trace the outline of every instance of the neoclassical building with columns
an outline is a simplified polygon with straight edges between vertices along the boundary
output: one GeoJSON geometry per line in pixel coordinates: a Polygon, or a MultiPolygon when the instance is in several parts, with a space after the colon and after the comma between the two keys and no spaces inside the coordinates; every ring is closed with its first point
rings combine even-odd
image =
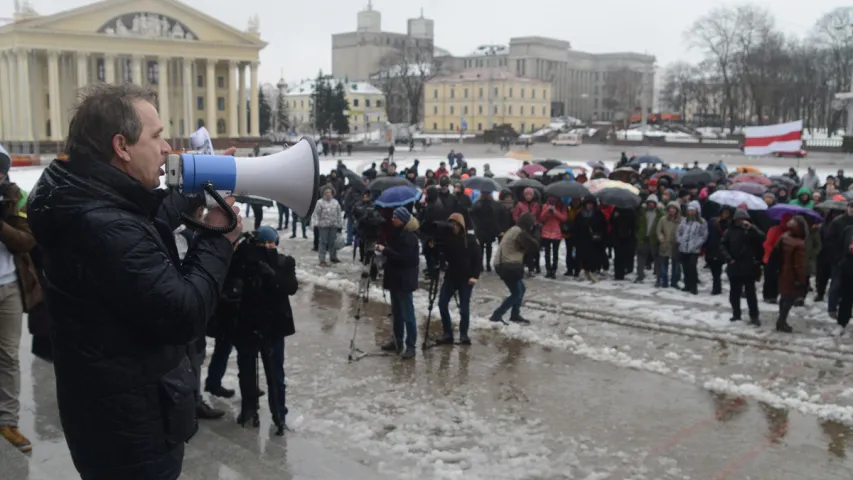
{"type": "Polygon", "coordinates": [[[243,32],[175,0],[105,0],[100,2],[51,15],[39,16],[28,5],[16,12],[15,21],[0,28],[0,137],[0,142],[19,152],[30,152],[37,142],[45,152],[60,144],[66,134],[79,89],[95,82],[132,82],[157,90],[160,115],[165,127],[165,136],[175,142],[204,125],[214,139],[247,139],[259,137],[258,77],[259,53],[267,44],[260,38],[257,16],[243,32]]]}

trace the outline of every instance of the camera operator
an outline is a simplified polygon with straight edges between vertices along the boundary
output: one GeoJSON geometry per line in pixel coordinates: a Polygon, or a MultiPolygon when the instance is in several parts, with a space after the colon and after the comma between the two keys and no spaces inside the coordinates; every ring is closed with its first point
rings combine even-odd
{"type": "Polygon", "coordinates": [[[359,200],[355,201],[351,208],[351,214],[355,227],[356,240],[358,244],[359,261],[364,265],[368,264],[373,256],[373,248],[378,237],[378,230],[383,220],[380,216],[377,224],[377,222],[370,191],[364,191],[359,200]]]}
{"type": "MultiPolygon", "coordinates": [[[[435,239],[432,233],[435,229],[434,224],[438,222],[444,222],[454,211],[451,206],[441,198],[440,189],[434,186],[430,186],[425,190],[426,200],[424,205],[420,212],[420,219],[423,245],[427,276],[431,276],[439,268],[438,259],[438,253],[435,248],[435,239]]],[[[446,181],[446,176],[441,178],[446,181]]]]}
{"type": "Polygon", "coordinates": [[[470,315],[469,305],[473,289],[479,278],[482,267],[480,256],[480,248],[475,235],[467,233],[464,218],[460,213],[455,213],[449,216],[448,221],[452,229],[448,238],[441,242],[441,249],[447,264],[444,281],[441,286],[438,304],[443,330],[443,337],[435,343],[441,345],[452,345],[454,341],[453,330],[449,308],[450,299],[458,292],[458,304],[460,318],[459,329],[460,344],[465,345],[471,344],[468,334],[470,315]]]}
{"type": "Polygon", "coordinates": [[[273,227],[263,226],[240,243],[235,252],[231,268],[233,276],[241,280],[242,288],[233,338],[238,354],[239,384],[242,398],[241,411],[237,420],[242,426],[258,426],[259,392],[257,364],[259,355],[262,361],[267,381],[269,407],[275,424],[281,433],[285,427],[285,417],[288,412],[285,401],[284,350],[284,338],[295,333],[294,320],[288,296],[295,294],[298,288],[294,259],[277,252],[278,236],[273,227]]]}
{"type": "Polygon", "coordinates": [[[417,338],[417,329],[413,301],[413,292],[418,289],[419,247],[418,239],[415,233],[421,225],[405,207],[398,207],[393,212],[391,223],[392,229],[374,248],[385,257],[383,288],[390,292],[393,321],[393,339],[381,347],[383,351],[395,351],[405,359],[414,358],[417,338]],[[405,350],[403,339],[405,329],[405,350]]]}

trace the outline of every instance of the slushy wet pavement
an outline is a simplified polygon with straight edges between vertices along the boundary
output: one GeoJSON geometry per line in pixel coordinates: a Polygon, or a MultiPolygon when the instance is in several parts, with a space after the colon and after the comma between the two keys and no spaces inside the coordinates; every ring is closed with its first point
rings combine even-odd
{"type": "MultiPolygon", "coordinates": [[[[282,438],[273,437],[264,401],[261,429],[241,429],[234,421],[240,400],[209,399],[213,405],[229,412],[223,420],[202,422],[200,431],[187,448],[182,479],[375,479],[692,479],[853,479],[853,461],[847,458],[853,379],[848,375],[853,349],[833,347],[826,334],[832,326],[816,304],[796,311],[798,334],[787,338],[728,324],[727,297],[691,296],[605,280],[595,286],[569,279],[528,281],[528,327],[493,325],[484,320],[506,290],[494,275],[485,274],[472,300],[472,346],[434,347],[408,362],[396,357],[368,357],[353,363],[346,361],[356,313],[355,287],[360,269],[349,262],[350,250],[340,252],[344,263],[330,268],[319,268],[309,240],[283,238],[282,250],[298,259],[301,290],[293,299],[298,334],[287,338],[288,422],[293,431],[282,438]],[[682,334],[650,329],[658,322],[684,321],[682,334]],[[807,353],[792,353],[781,348],[803,348],[807,353]],[[738,344],[743,337],[760,346],[738,344]]],[[[0,471],[3,479],[77,479],[59,425],[51,365],[30,356],[27,334],[22,341],[22,430],[35,444],[29,457],[0,444],[0,471]]],[[[390,334],[389,306],[374,291],[359,324],[356,346],[374,354],[390,334]]],[[[427,313],[425,288],[415,298],[422,336],[427,313]]],[[[237,388],[235,358],[233,354],[224,385],[237,388]]],[[[775,307],[762,304],[762,320],[771,324],[775,307]]],[[[437,308],[432,313],[431,334],[440,333],[437,308]]]]}

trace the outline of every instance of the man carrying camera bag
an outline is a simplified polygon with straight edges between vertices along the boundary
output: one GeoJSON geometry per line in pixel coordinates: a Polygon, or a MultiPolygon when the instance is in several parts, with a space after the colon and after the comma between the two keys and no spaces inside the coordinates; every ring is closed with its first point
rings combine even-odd
{"type": "Polygon", "coordinates": [[[494,322],[503,322],[502,316],[511,308],[510,321],[522,324],[531,323],[520,315],[520,310],[526,289],[524,283],[525,256],[539,251],[539,242],[534,234],[535,222],[533,215],[528,212],[523,212],[519,217],[516,225],[508,230],[501,240],[495,260],[495,271],[508,288],[510,294],[493,313],[490,320],[494,322]]]}

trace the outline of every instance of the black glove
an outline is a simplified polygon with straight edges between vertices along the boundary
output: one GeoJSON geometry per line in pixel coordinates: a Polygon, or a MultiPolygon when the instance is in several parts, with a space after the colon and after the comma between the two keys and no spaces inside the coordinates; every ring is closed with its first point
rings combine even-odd
{"type": "Polygon", "coordinates": [[[259,262],[258,266],[258,270],[261,275],[265,277],[275,277],[276,273],[274,269],[266,262],[259,262]]]}
{"type": "Polygon", "coordinates": [[[295,260],[292,256],[284,255],[279,258],[279,265],[283,268],[286,273],[291,273],[295,272],[296,264],[295,260]]]}

